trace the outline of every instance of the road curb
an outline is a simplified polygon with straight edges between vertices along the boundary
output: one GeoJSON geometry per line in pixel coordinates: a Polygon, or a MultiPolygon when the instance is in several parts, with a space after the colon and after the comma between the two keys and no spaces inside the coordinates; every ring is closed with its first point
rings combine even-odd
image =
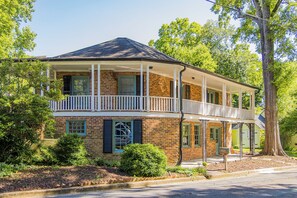
{"type": "Polygon", "coordinates": [[[195,176],[197,177],[192,177],[178,178],[172,179],[152,180],[136,182],[131,182],[121,183],[111,184],[95,185],[91,186],[75,187],[64,188],[39,190],[25,191],[12,192],[4,193],[0,194],[0,198],[12,198],[17,197],[15,198],[32,197],[38,197],[54,195],[63,194],[75,193],[91,191],[104,190],[122,189],[125,188],[137,188],[146,187],[163,184],[177,183],[184,182],[188,182],[201,180],[205,180],[207,179],[203,176],[195,176]]]}

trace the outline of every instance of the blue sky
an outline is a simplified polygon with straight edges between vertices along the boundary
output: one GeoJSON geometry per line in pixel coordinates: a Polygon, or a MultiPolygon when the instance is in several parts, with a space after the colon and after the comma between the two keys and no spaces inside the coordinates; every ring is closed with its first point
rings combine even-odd
{"type": "Polygon", "coordinates": [[[37,37],[35,41],[37,45],[34,51],[28,54],[38,56],[44,55],[49,56],[53,56],[72,51],[119,37],[127,37],[145,44],[151,39],[156,39],[158,36],[158,31],[162,24],[169,23],[178,17],[187,17],[191,20],[203,24],[209,19],[216,20],[217,16],[210,11],[211,4],[203,0],[36,0],[32,21],[28,24],[37,35],[37,37]]]}

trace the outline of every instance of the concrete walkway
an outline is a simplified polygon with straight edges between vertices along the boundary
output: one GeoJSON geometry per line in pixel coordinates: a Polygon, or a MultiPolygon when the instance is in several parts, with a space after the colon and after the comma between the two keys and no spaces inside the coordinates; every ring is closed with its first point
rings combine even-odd
{"type": "MultiPolygon", "coordinates": [[[[197,167],[202,166],[202,160],[200,157],[200,159],[188,161],[182,162],[181,166],[185,168],[193,168],[197,167]]],[[[213,156],[215,157],[211,157],[207,158],[207,163],[210,164],[215,163],[219,163],[223,162],[223,156],[213,156]]],[[[227,161],[236,161],[240,160],[240,158],[239,154],[229,154],[228,157],[227,161]]],[[[244,159],[249,158],[245,156],[241,159],[244,159]]]]}

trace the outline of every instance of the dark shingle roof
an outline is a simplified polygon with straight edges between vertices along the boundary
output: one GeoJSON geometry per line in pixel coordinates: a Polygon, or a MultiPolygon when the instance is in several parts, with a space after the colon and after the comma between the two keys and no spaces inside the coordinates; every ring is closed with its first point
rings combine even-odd
{"type": "Polygon", "coordinates": [[[171,57],[160,52],[155,49],[148,46],[127,38],[117,38],[112,40],[95,45],[88,47],[75,51],[57,56],[51,58],[56,59],[95,59],[93,58],[100,59],[144,59],[160,61],[173,62],[179,62],[171,57]]]}

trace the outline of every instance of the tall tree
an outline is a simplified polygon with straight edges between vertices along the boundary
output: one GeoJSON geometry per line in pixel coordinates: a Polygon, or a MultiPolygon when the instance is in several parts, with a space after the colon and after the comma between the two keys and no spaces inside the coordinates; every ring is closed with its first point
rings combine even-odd
{"type": "Polygon", "coordinates": [[[213,59],[210,51],[208,47],[201,42],[202,27],[198,23],[194,22],[189,22],[189,18],[178,18],[169,24],[163,24],[159,31],[159,37],[156,41],[152,40],[149,43],[149,45],[154,47],[159,50],[179,60],[192,65],[211,71],[215,71],[217,67],[216,63],[213,59]]]}
{"type": "Polygon", "coordinates": [[[1,147],[0,162],[6,162],[13,163],[27,161],[31,160],[32,152],[32,144],[38,142],[40,133],[52,130],[54,125],[54,120],[48,102],[49,99],[59,99],[62,97],[61,90],[61,83],[57,81],[51,82],[45,75],[48,65],[37,61],[29,61],[20,58],[27,57],[26,52],[32,50],[35,45],[34,41],[35,35],[24,23],[31,19],[31,14],[33,11],[33,4],[34,0],[0,0],[0,92],[0,143],[1,147]],[[44,97],[33,93],[44,90],[44,97]],[[50,89],[46,88],[50,85],[50,89]]]}
{"type": "Polygon", "coordinates": [[[241,39],[255,43],[259,52],[261,52],[262,58],[262,66],[264,83],[265,103],[265,116],[266,120],[264,153],[271,155],[283,155],[284,153],[280,141],[280,137],[278,121],[277,94],[277,88],[274,82],[276,73],[275,70],[275,60],[276,58],[279,62],[296,58],[296,47],[297,41],[296,37],[297,25],[297,15],[296,2],[288,0],[234,0],[215,0],[217,1],[206,0],[215,4],[213,5],[212,10],[219,15],[220,22],[229,21],[231,16],[232,18],[240,20],[241,24],[237,31],[241,39]]]}

